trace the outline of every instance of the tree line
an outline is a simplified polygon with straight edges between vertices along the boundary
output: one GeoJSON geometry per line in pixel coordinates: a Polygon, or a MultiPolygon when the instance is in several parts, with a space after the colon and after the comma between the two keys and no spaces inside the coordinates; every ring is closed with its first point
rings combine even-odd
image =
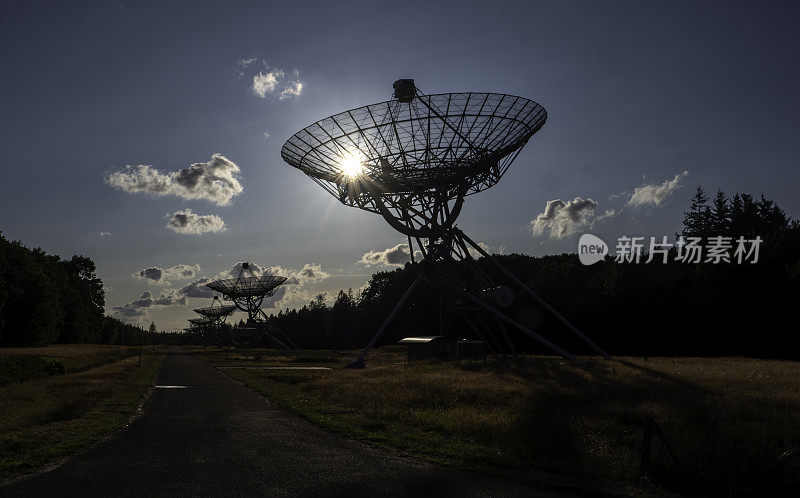
{"type": "Polygon", "coordinates": [[[774,201],[768,199],[762,194],[758,201],[750,194],[737,193],[730,197],[720,190],[716,194],[712,201],[700,185],[691,201],[690,210],[684,214],[682,235],[687,236],[706,238],[710,236],[723,236],[752,238],[756,236],[770,234],[790,228],[794,223],[774,201]]]}
{"type": "Polygon", "coordinates": [[[141,328],[104,315],[105,294],[102,281],[95,275],[96,265],[90,258],[76,255],[69,259],[63,259],[58,256],[48,254],[40,248],[29,248],[18,241],[9,241],[0,232],[0,345],[39,345],[61,343],[138,344],[144,332],[141,328]]]}

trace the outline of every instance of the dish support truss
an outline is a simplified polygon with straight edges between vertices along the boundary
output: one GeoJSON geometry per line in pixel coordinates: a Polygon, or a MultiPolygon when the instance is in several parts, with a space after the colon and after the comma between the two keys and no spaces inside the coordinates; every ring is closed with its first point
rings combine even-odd
{"type": "MultiPolygon", "coordinates": [[[[256,328],[259,335],[259,342],[263,338],[272,343],[279,349],[299,349],[287,334],[279,327],[275,321],[261,309],[264,299],[273,295],[276,288],[285,281],[286,277],[280,277],[274,281],[278,283],[263,292],[254,293],[240,291],[242,286],[236,286],[239,291],[226,292],[225,289],[208,286],[222,293],[224,300],[233,302],[240,311],[247,313],[248,317],[247,324],[256,328]]],[[[243,263],[235,280],[241,282],[246,279],[277,278],[273,276],[256,277],[248,263],[243,263]],[[245,272],[249,272],[251,276],[247,277],[245,272]]]]}
{"type": "MultiPolygon", "coordinates": [[[[428,239],[427,244],[420,238],[414,238],[423,258],[415,267],[417,276],[365,348],[347,368],[365,368],[365,356],[375,345],[418,286],[424,282],[439,291],[449,304],[449,311],[458,313],[472,332],[485,343],[492,353],[517,353],[508,334],[508,328],[516,329],[538,342],[554,353],[574,361],[575,356],[526,327],[503,312],[501,308],[509,306],[513,300],[513,292],[507,287],[498,285],[478,264],[473,256],[473,252],[485,258],[517,287],[550,313],[569,330],[605,359],[610,358],[602,349],[570,322],[457,227],[450,224],[445,233],[437,239],[428,239]]],[[[409,250],[414,264],[414,246],[409,235],[409,250]]]]}
{"type": "Polygon", "coordinates": [[[202,338],[206,345],[214,345],[221,348],[229,345],[231,341],[229,336],[224,329],[224,324],[227,318],[233,311],[223,304],[218,296],[213,296],[212,305],[206,308],[199,308],[195,310],[201,317],[189,319],[191,327],[186,331],[196,333],[202,338]]]}

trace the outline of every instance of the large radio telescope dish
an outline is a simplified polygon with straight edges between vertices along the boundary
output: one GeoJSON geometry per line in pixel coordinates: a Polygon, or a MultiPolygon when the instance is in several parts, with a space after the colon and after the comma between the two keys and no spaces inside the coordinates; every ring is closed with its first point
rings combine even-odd
{"type": "Polygon", "coordinates": [[[516,352],[505,327],[510,326],[538,341],[555,353],[572,358],[571,354],[529,329],[498,309],[509,306],[513,295],[507,287],[499,286],[475,261],[472,254],[480,254],[496,266],[514,283],[602,355],[607,356],[602,350],[458,228],[455,224],[466,196],[492,187],[504,175],[523,147],[545,123],[548,115],[542,105],[523,97],[494,93],[467,92],[424,95],[409,78],[394,82],[394,99],[343,112],[318,121],[296,133],[284,144],[281,154],[284,161],[306,174],[344,204],[382,215],[391,226],[408,237],[409,253],[414,264],[414,238],[423,258],[423,264],[415,268],[417,277],[360,355],[348,367],[363,368],[365,355],[377,342],[419,283],[425,280],[449,298],[449,312],[459,313],[467,326],[483,339],[493,352],[516,352]],[[494,327],[489,326],[487,319],[497,320],[494,327]]]}
{"type": "Polygon", "coordinates": [[[395,84],[395,99],[343,112],[318,121],[293,135],[283,146],[281,155],[286,162],[302,171],[345,204],[381,214],[398,230],[410,236],[438,235],[437,228],[452,223],[456,218],[464,196],[488,189],[500,180],[525,144],[545,123],[548,114],[541,105],[526,98],[504,94],[471,92],[424,95],[416,89],[412,80],[398,80],[395,84]]]}

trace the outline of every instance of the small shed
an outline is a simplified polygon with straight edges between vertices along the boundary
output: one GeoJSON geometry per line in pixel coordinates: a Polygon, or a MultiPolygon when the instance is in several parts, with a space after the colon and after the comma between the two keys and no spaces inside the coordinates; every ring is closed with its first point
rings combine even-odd
{"type": "Polygon", "coordinates": [[[477,360],[486,359],[486,348],[482,341],[445,336],[424,336],[422,337],[410,337],[402,339],[399,343],[408,347],[408,360],[426,360],[433,359],[442,361],[477,360]]]}

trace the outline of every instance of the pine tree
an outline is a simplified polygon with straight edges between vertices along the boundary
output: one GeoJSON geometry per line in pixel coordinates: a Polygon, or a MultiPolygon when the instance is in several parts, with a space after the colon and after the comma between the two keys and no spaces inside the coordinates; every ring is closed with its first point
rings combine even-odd
{"type": "Polygon", "coordinates": [[[711,209],[711,218],[712,222],[710,227],[713,233],[712,236],[725,235],[730,235],[731,224],[730,213],[730,201],[723,191],[719,190],[718,191],[713,201],[713,205],[711,209]]]}
{"type": "Polygon", "coordinates": [[[709,228],[711,217],[710,207],[707,205],[708,199],[702,186],[698,186],[695,196],[692,199],[689,213],[684,211],[684,228],[681,234],[686,237],[707,237],[709,232],[709,228]]]}
{"type": "Polygon", "coordinates": [[[739,194],[741,201],[741,210],[739,214],[739,218],[734,225],[738,227],[739,231],[735,236],[744,236],[750,238],[755,237],[760,231],[760,225],[757,205],[754,201],[752,195],[746,194],[739,194]]]}
{"type": "Polygon", "coordinates": [[[761,199],[757,204],[759,223],[759,233],[764,234],[772,233],[779,230],[790,227],[790,221],[784,210],[777,206],[774,201],[768,200],[762,193],[761,199]]]}

